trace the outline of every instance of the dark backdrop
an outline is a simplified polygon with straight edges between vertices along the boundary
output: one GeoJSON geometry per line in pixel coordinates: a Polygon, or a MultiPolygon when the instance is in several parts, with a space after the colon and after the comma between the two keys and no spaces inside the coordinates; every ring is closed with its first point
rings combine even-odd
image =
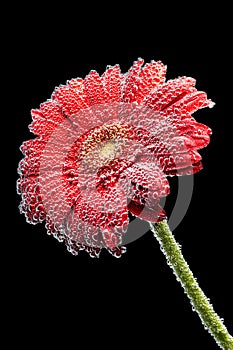
{"type": "MultiPolygon", "coordinates": [[[[13,62],[11,70],[15,94],[12,104],[16,139],[16,167],[22,156],[18,148],[23,141],[33,137],[26,126],[31,122],[30,109],[39,107],[40,103],[49,98],[55,86],[65,83],[67,79],[79,76],[84,77],[92,68],[102,73],[107,65],[119,63],[125,73],[139,56],[146,60],[162,60],[168,67],[167,74],[168,78],[186,75],[196,78],[198,89],[205,91],[216,104],[213,110],[201,110],[195,114],[196,120],[208,124],[213,130],[211,144],[202,151],[204,170],[195,175],[194,193],[188,211],[181,224],[175,229],[174,233],[194,274],[229,329],[233,334],[232,313],[232,254],[231,237],[232,233],[230,196],[231,188],[230,166],[231,162],[231,142],[228,122],[231,118],[227,88],[230,71],[230,53],[228,47],[228,23],[218,26],[218,14],[197,12],[191,20],[189,14],[178,17],[171,12],[171,19],[162,13],[164,19],[158,23],[159,14],[153,15],[148,7],[141,15],[139,9],[136,17],[129,12],[120,11],[118,18],[107,16],[100,20],[92,8],[75,14],[70,8],[67,14],[48,12],[46,8],[33,10],[19,18],[14,31],[11,44],[13,62]],[[88,18],[88,13],[94,17],[88,18]]],[[[15,215],[15,229],[8,257],[11,263],[9,272],[13,323],[17,331],[18,344],[30,345],[29,333],[35,342],[51,344],[57,339],[67,341],[67,347],[78,346],[82,338],[89,347],[99,343],[122,346],[132,346],[133,342],[144,348],[167,349],[173,348],[186,349],[217,349],[215,343],[204,329],[168,266],[156,240],[150,232],[128,246],[128,251],[118,260],[103,252],[99,259],[91,259],[84,253],[76,257],[67,252],[64,246],[47,235],[43,224],[34,226],[27,224],[24,217],[18,213],[19,196],[16,196],[15,215]]],[[[172,189],[177,188],[173,179],[172,189]]]]}

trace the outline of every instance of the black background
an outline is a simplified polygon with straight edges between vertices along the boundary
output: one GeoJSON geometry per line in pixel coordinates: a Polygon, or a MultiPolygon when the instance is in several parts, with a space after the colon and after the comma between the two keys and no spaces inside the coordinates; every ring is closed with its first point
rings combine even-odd
{"type": "MultiPolygon", "coordinates": [[[[231,182],[229,166],[232,162],[230,156],[231,147],[230,132],[228,122],[231,118],[227,86],[230,72],[229,31],[227,20],[220,26],[217,19],[227,14],[227,9],[206,13],[198,8],[191,19],[189,10],[186,15],[170,13],[171,18],[164,12],[155,14],[150,7],[136,10],[136,14],[118,9],[110,9],[101,19],[90,3],[90,9],[77,11],[61,7],[59,12],[50,11],[45,7],[32,9],[18,18],[10,42],[12,62],[10,72],[16,93],[12,104],[16,141],[16,167],[22,156],[18,149],[23,141],[33,137],[26,126],[31,122],[30,109],[39,107],[40,103],[49,98],[55,86],[65,84],[66,80],[79,76],[84,78],[92,68],[102,74],[108,64],[120,64],[123,72],[127,71],[138,57],[144,58],[145,62],[152,60],[161,60],[168,66],[167,75],[169,79],[184,75],[197,78],[197,88],[207,92],[209,97],[217,103],[213,110],[199,110],[195,115],[197,120],[210,126],[213,131],[211,144],[202,151],[204,170],[195,175],[195,186],[191,204],[182,222],[173,233],[182,247],[182,251],[198,281],[232,334],[232,284],[231,205],[229,205],[231,182]]],[[[91,259],[84,253],[76,257],[67,252],[63,245],[47,235],[43,224],[35,226],[27,224],[24,217],[18,213],[19,196],[16,196],[15,215],[15,228],[9,256],[10,266],[9,270],[12,313],[18,344],[30,344],[29,333],[35,343],[51,344],[57,340],[66,342],[68,349],[74,344],[78,347],[81,340],[89,346],[100,344],[131,346],[135,342],[144,348],[167,349],[173,348],[186,349],[218,349],[217,345],[205,330],[167,264],[156,240],[150,232],[128,246],[127,253],[117,260],[103,251],[99,259],[91,259]]],[[[175,191],[176,186],[174,182],[171,187],[175,191]]],[[[15,169],[15,182],[17,174],[15,169]]]]}

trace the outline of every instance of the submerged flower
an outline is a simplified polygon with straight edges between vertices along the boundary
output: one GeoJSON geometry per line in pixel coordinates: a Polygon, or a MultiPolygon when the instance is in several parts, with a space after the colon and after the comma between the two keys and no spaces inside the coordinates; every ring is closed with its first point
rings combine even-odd
{"type": "Polygon", "coordinates": [[[128,212],[145,220],[156,223],[167,217],[160,205],[161,198],[167,196],[169,192],[168,176],[193,174],[202,168],[200,154],[196,151],[208,144],[211,131],[208,127],[197,122],[191,115],[200,108],[214,105],[203,92],[197,91],[195,87],[195,79],[183,77],[165,82],[166,67],[159,61],[148,63],[143,66],[143,60],[139,59],[126,74],[122,74],[118,65],[108,67],[101,77],[96,71],[92,71],[83,79],[79,78],[68,81],[66,85],[56,88],[50,100],[40,105],[40,109],[32,111],[32,122],[29,128],[37,137],[22,144],[21,151],[25,156],[19,165],[18,193],[22,195],[20,210],[26,217],[29,223],[36,224],[45,220],[47,232],[66,244],[69,251],[76,255],[79,250],[86,250],[92,257],[98,256],[103,246],[116,257],[126,250],[121,246],[122,236],[126,234],[129,219],[128,212]]]}

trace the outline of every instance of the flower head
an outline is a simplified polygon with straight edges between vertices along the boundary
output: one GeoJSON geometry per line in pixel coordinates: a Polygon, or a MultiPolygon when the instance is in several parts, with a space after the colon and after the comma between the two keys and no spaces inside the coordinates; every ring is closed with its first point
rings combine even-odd
{"type": "Polygon", "coordinates": [[[143,60],[139,59],[126,74],[122,74],[118,65],[108,67],[101,77],[96,71],[91,71],[84,80],[80,78],[69,80],[67,84],[56,88],[50,99],[31,112],[33,121],[29,128],[37,137],[22,144],[21,150],[25,156],[19,165],[18,193],[22,195],[20,209],[29,223],[36,224],[45,220],[47,232],[66,244],[69,251],[76,255],[79,250],[85,250],[92,256],[98,256],[103,246],[116,257],[126,250],[121,245],[123,236],[126,232],[129,221],[128,212],[145,220],[155,222],[163,220],[166,215],[160,204],[161,198],[168,195],[170,187],[166,176],[193,174],[202,168],[200,154],[196,151],[208,144],[211,131],[208,127],[197,122],[191,115],[200,108],[214,106],[204,92],[197,91],[195,87],[195,79],[183,77],[165,82],[166,67],[160,61],[148,63],[143,66],[143,60]]]}

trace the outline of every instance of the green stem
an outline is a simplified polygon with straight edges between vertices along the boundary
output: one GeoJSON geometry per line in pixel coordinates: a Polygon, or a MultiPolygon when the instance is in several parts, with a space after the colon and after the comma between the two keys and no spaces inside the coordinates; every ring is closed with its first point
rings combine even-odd
{"type": "Polygon", "coordinates": [[[159,242],[162,250],[166,258],[169,265],[173,270],[177,278],[180,282],[189,298],[193,307],[201,319],[204,326],[210,333],[221,348],[225,350],[233,350],[233,338],[228,332],[222,321],[216,313],[203,292],[199,286],[183,256],[181,250],[168,226],[166,220],[158,223],[150,223],[152,231],[159,242]]]}

